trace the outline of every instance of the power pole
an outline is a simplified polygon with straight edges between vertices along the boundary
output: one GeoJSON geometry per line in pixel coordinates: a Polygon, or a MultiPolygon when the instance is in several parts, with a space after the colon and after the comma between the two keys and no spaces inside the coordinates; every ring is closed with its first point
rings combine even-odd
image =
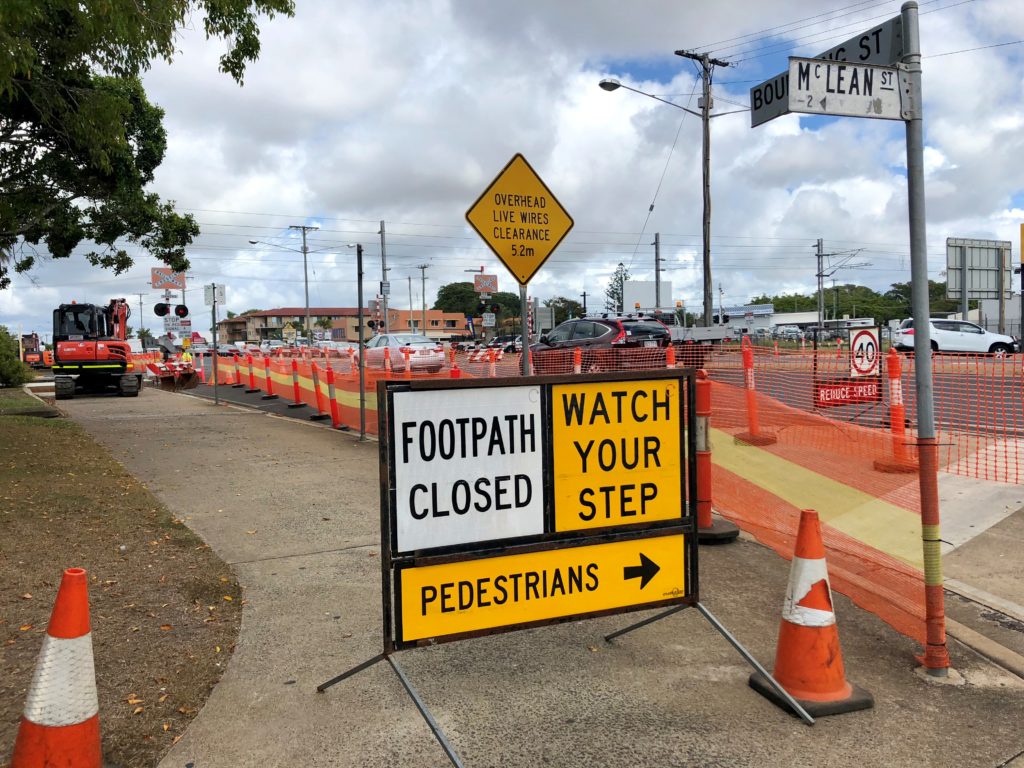
{"type": "Polygon", "coordinates": [[[290,225],[288,229],[297,229],[302,231],[302,248],[304,275],[305,301],[305,336],[307,345],[309,345],[311,340],[311,331],[308,282],[308,262],[307,231],[312,230],[317,230],[319,227],[304,225],[290,225]]]}
{"type": "Polygon", "coordinates": [[[584,317],[587,313],[587,293],[588,292],[584,291],[580,294],[583,300],[583,311],[584,317]]]}
{"type": "Polygon", "coordinates": [[[140,325],[139,338],[142,344],[143,352],[147,351],[146,350],[145,336],[143,333],[145,329],[143,307],[143,293],[138,293],[139,301],[139,321],[140,325]]]}
{"type": "Polygon", "coordinates": [[[708,53],[697,53],[679,49],[675,54],[696,61],[701,65],[703,87],[702,91],[703,95],[698,105],[701,110],[702,128],[703,218],[703,301],[704,323],[706,327],[711,325],[713,306],[712,301],[712,280],[710,250],[711,199],[710,192],[710,111],[712,104],[711,92],[712,70],[714,66],[729,67],[730,62],[710,57],[708,53]]]}
{"type": "Polygon", "coordinates": [[[413,326],[412,315],[414,307],[413,306],[412,285],[411,281],[412,279],[411,274],[408,278],[409,306],[409,312],[407,325],[410,333],[413,332],[413,326]]]}
{"type": "Polygon", "coordinates": [[[421,333],[425,335],[427,326],[426,315],[425,279],[425,270],[432,265],[426,264],[421,264],[415,267],[421,271],[421,285],[422,319],[422,324],[421,333]]]}
{"type": "Polygon", "coordinates": [[[661,310],[661,277],[660,264],[662,260],[660,256],[660,233],[655,233],[655,239],[653,243],[655,247],[655,311],[658,312],[661,310]]]}
{"type": "Polygon", "coordinates": [[[382,299],[384,330],[385,334],[389,333],[388,304],[388,297],[390,289],[387,273],[389,271],[386,264],[385,235],[385,221],[381,219],[380,224],[381,252],[382,272],[381,291],[382,299]]]}
{"type": "Polygon", "coordinates": [[[823,283],[824,276],[823,269],[823,259],[824,255],[823,246],[823,239],[819,238],[817,241],[817,248],[816,252],[817,262],[817,284],[818,298],[817,302],[818,316],[818,324],[819,334],[823,329],[824,306],[823,283]]]}
{"type": "Polygon", "coordinates": [[[724,326],[723,292],[721,284],[720,283],[719,288],[719,324],[724,326]]]}

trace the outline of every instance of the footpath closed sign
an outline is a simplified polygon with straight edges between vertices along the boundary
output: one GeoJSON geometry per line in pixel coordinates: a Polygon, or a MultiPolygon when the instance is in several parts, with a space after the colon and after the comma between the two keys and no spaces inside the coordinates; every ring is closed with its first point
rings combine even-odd
{"type": "Polygon", "coordinates": [[[693,400],[693,371],[670,370],[569,377],[530,377],[502,386],[491,380],[447,381],[387,381],[378,383],[382,465],[381,517],[386,649],[390,650],[601,614],[697,601],[695,416],[685,404],[693,400]]]}

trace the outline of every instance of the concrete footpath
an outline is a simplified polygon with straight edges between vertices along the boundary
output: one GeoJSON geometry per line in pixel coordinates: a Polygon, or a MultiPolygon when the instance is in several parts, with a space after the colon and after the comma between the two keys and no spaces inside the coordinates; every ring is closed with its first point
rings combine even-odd
{"type": "MultiPolygon", "coordinates": [[[[147,390],[138,398],[82,398],[60,404],[234,567],[246,599],[239,642],[225,674],[201,713],[160,764],[161,768],[268,766],[444,766],[450,764],[390,667],[381,663],[318,695],[316,685],[380,652],[381,598],[377,445],[338,431],[196,398],[147,390]]],[[[875,694],[875,709],[819,720],[812,728],[777,708],[747,687],[748,665],[696,610],[682,612],[608,644],[601,637],[648,614],[625,614],[399,653],[398,661],[467,766],[915,766],[971,768],[1024,765],[1024,682],[953,640],[950,651],[964,685],[935,685],[914,674],[917,645],[837,594],[836,607],[848,678],[875,694]]],[[[771,667],[789,564],[755,542],[700,549],[700,599],[759,660],[771,667]]],[[[970,542],[978,550],[958,565],[958,579],[966,584],[993,556],[980,536],[970,542]]],[[[1019,553],[999,573],[1003,590],[1020,583],[1019,553]]],[[[1004,546],[993,528],[991,547],[1004,546]]]]}

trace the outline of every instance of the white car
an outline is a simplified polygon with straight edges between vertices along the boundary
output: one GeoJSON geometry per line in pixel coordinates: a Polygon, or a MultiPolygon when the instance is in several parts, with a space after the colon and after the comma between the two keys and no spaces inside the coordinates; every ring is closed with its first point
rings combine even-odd
{"type": "Polygon", "coordinates": [[[366,343],[365,352],[366,365],[370,367],[383,368],[385,364],[384,350],[388,348],[391,368],[394,371],[405,371],[405,350],[409,350],[409,366],[411,371],[424,370],[433,373],[439,372],[445,362],[443,347],[438,343],[421,334],[399,333],[397,334],[382,334],[374,337],[366,343]]]}
{"type": "MultiPolygon", "coordinates": [[[[957,319],[930,318],[930,339],[931,349],[936,352],[955,352],[1003,355],[1019,351],[1019,342],[1010,336],[993,333],[973,323],[957,319]]],[[[914,351],[914,324],[912,318],[904,320],[893,334],[892,345],[899,351],[914,351]]]]}

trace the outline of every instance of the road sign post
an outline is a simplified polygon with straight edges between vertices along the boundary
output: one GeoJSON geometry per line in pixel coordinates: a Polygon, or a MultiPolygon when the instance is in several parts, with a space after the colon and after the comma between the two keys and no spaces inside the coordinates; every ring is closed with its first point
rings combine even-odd
{"type": "Polygon", "coordinates": [[[526,287],[529,281],[572,228],[573,220],[523,156],[517,152],[466,213],[467,220],[520,284],[520,302],[521,330],[524,346],[521,362],[523,376],[529,375],[529,330],[527,320],[526,287]]]}

